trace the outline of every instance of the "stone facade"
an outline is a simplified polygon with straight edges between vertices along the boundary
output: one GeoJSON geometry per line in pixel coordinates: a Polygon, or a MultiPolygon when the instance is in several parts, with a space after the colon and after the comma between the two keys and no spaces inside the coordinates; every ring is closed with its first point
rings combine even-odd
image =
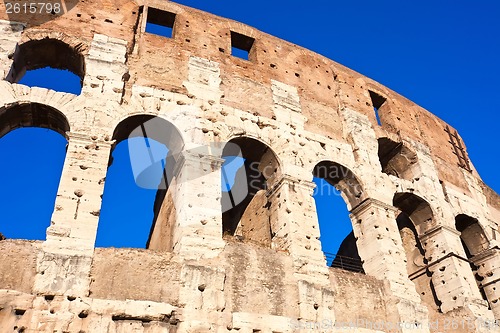
{"type": "Polygon", "coordinates": [[[13,23],[0,13],[0,136],[20,126],[46,126],[66,136],[69,144],[50,226],[45,241],[0,240],[0,332],[275,332],[498,332],[494,319],[500,319],[500,251],[497,241],[500,218],[500,197],[484,184],[466,155],[464,143],[451,127],[430,113],[378,83],[317,54],[238,23],[166,1],[87,0],[55,20],[32,16],[28,22],[13,23]],[[163,119],[177,136],[171,182],[155,204],[156,215],[148,249],[94,248],[109,155],[116,143],[128,137],[133,128],[156,117],[163,119]],[[321,246],[315,205],[313,175],[322,176],[319,166],[327,169],[326,180],[340,189],[350,211],[355,238],[365,275],[327,267],[321,246]],[[246,160],[258,163],[261,188],[245,197],[247,206],[237,212],[225,209],[220,183],[225,142],[238,143],[246,160]],[[82,94],[76,95],[16,84],[24,71],[45,66],[69,69],[82,79],[82,94]],[[175,15],[172,39],[144,32],[151,8],[175,15]],[[231,45],[247,48],[249,61],[231,56],[231,45]],[[378,109],[381,125],[377,121],[374,107],[378,109]]]}

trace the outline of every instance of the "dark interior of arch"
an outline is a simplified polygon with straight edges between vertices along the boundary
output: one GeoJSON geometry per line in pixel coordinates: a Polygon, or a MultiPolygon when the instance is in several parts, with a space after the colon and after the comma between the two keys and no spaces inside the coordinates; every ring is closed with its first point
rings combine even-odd
{"type": "Polygon", "coordinates": [[[313,176],[319,178],[325,179],[329,184],[333,186],[346,197],[352,210],[354,208],[364,200],[362,187],[356,176],[347,168],[337,163],[329,161],[323,161],[316,165],[313,171],[313,176]]]}
{"type": "Polygon", "coordinates": [[[69,132],[70,128],[69,124],[65,116],[59,111],[53,107],[37,103],[21,103],[8,108],[4,108],[0,109],[0,138],[10,131],[17,128],[24,127],[38,127],[51,129],[66,137],[66,132],[69,132]]]}
{"type": "Polygon", "coordinates": [[[80,82],[82,85],[85,74],[85,65],[84,58],[80,51],[57,39],[45,38],[45,39],[29,41],[18,46],[14,54],[14,61],[10,72],[6,79],[13,83],[18,82],[26,71],[47,67],[65,70],[69,70],[80,78],[80,82]]]}
{"type": "Polygon", "coordinates": [[[224,147],[222,157],[237,156],[242,156],[244,160],[243,166],[237,171],[235,181],[233,187],[227,192],[222,192],[222,206],[223,234],[234,235],[241,222],[243,240],[254,241],[266,246],[270,246],[271,238],[271,231],[268,211],[269,204],[265,191],[277,177],[280,168],[278,160],[275,154],[268,146],[261,142],[252,138],[240,137],[232,140],[224,147]],[[241,192],[245,196],[238,196],[241,192]]]}
{"type": "Polygon", "coordinates": [[[432,306],[438,311],[441,304],[438,298],[433,284],[431,278],[431,273],[427,266],[428,262],[425,256],[425,252],[423,248],[413,221],[411,219],[405,212],[401,212],[396,219],[407,261],[407,271],[409,276],[415,284],[417,291],[421,297],[422,301],[432,306]]]}
{"type": "Polygon", "coordinates": [[[362,266],[362,261],[359,255],[357,247],[356,238],[352,230],[345,238],[340,245],[339,249],[332,262],[330,266],[335,267],[341,268],[345,270],[352,271],[360,273],[364,273],[364,270],[362,266]]]}
{"type": "Polygon", "coordinates": [[[403,143],[394,141],[388,138],[378,138],[378,154],[382,169],[382,172],[401,178],[410,180],[415,176],[412,172],[412,166],[417,163],[418,160],[416,154],[407,147],[403,143]]]}
{"type": "Polygon", "coordinates": [[[488,240],[484,232],[477,219],[476,219],[464,214],[458,214],[455,219],[455,225],[457,230],[461,233],[461,237],[464,247],[469,258],[480,253],[488,248],[489,244],[488,240]]]}
{"type": "Polygon", "coordinates": [[[396,193],[393,199],[393,205],[398,208],[408,216],[411,220],[415,226],[418,235],[421,235],[431,227],[433,226],[433,213],[431,208],[429,204],[423,199],[416,195],[412,193],[396,193]]]}
{"type": "MultiPolygon", "coordinates": [[[[456,228],[461,234],[461,242],[468,259],[472,259],[476,255],[487,249],[489,245],[489,243],[485,234],[477,219],[474,218],[465,214],[460,214],[455,217],[455,224],[456,228]]],[[[470,260],[470,267],[476,279],[477,284],[483,300],[487,300],[484,290],[481,286],[481,282],[484,278],[478,274],[478,267],[470,260]]]]}
{"type": "MultiPolygon", "coordinates": [[[[163,172],[163,176],[157,190],[153,206],[153,220],[151,226],[150,233],[145,247],[148,248],[163,203],[168,190],[169,185],[174,175],[175,166],[179,159],[179,154],[185,146],[179,130],[170,122],[162,118],[151,115],[135,115],[127,118],[120,122],[115,129],[112,137],[115,141],[115,145],[130,138],[141,137],[154,140],[165,145],[168,149],[168,154],[165,158],[166,163],[163,172]]],[[[110,153],[109,166],[113,163],[113,159],[110,153]]],[[[144,173],[149,172],[146,169],[144,173]]]]}

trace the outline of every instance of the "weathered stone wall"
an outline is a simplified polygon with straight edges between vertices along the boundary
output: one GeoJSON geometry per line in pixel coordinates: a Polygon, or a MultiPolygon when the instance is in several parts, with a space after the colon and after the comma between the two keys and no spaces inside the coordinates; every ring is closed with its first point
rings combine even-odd
{"type": "MultiPolygon", "coordinates": [[[[46,242],[0,240],[0,332],[261,332],[334,331],[330,325],[359,320],[357,332],[495,332],[499,326],[484,324],[500,317],[500,253],[497,241],[500,218],[500,197],[485,185],[464,152],[470,170],[460,165],[446,129],[455,131],[434,115],[380,84],[326,58],[242,24],[166,1],[82,1],[66,15],[47,21],[37,16],[20,23],[9,23],[0,6],[0,135],[22,126],[40,126],[54,129],[67,137],[68,149],[46,242]],[[153,228],[148,249],[94,249],[94,245],[109,157],[114,145],[128,136],[126,122],[138,115],[165,119],[180,136],[173,174],[166,197],[155,202],[156,224],[153,228]],[[318,164],[341,173],[324,178],[340,189],[352,216],[353,232],[366,276],[327,267],[321,248],[312,179],[318,164]],[[274,167],[270,175],[260,170],[265,187],[251,198],[235,235],[223,235],[221,175],[224,142],[243,142],[249,158],[274,167]],[[82,94],[76,95],[15,84],[21,73],[51,61],[47,49],[68,52],[70,61],[44,64],[72,68],[82,78],[82,94]],[[149,7],[176,14],[172,39],[145,33],[149,7]],[[255,39],[247,60],[231,56],[231,31],[255,39]],[[403,228],[396,219],[404,213],[410,222],[403,228]],[[465,238],[476,251],[468,254],[461,242],[465,238]],[[459,229],[458,216],[466,216],[469,224],[459,229]],[[479,287],[469,262],[478,267],[479,287]],[[267,149],[259,154],[251,141],[267,149]],[[377,123],[374,107],[378,108],[381,124],[377,123]],[[392,162],[385,167],[389,154],[392,162]]],[[[457,133],[456,144],[465,147],[457,133]]]]}

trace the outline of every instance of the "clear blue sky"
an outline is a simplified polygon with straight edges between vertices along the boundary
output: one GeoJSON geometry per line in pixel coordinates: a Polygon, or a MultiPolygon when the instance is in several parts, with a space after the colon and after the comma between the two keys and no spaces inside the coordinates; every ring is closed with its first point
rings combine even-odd
{"type": "MultiPolygon", "coordinates": [[[[500,52],[500,4],[495,1],[421,1],[417,2],[397,1],[344,1],[340,2],[322,1],[311,3],[300,1],[262,1],[242,2],[181,0],[180,3],[243,22],[268,33],[315,51],[380,82],[427,109],[455,127],[464,139],[473,163],[486,183],[500,193],[500,180],[497,174],[500,150],[498,146],[499,138],[500,107],[497,99],[500,95],[500,64],[498,60],[500,52]]],[[[65,139],[46,130],[23,129],[14,131],[0,139],[2,185],[0,189],[0,203],[3,213],[0,219],[0,231],[10,237],[16,237],[16,231],[22,231],[23,237],[39,238],[50,221],[51,210],[57,187],[57,168],[61,169],[64,156],[65,139]],[[38,229],[26,221],[38,221],[38,229]],[[45,196],[36,194],[46,189],[45,196]]],[[[109,223],[119,220],[125,235],[135,235],[134,242],[126,246],[144,246],[144,239],[152,213],[151,206],[155,191],[135,190],[116,185],[116,195],[105,194],[105,205],[101,214],[101,220],[107,215],[109,223]],[[132,229],[139,224],[141,230],[132,229]]],[[[340,238],[350,231],[342,205],[331,206],[325,199],[317,204],[322,220],[329,221],[327,229],[322,225],[323,239],[333,236],[324,247],[331,252],[335,252],[340,238]]],[[[98,238],[98,246],[119,245],[114,242],[122,236],[106,232],[106,221],[101,221],[98,238]]],[[[107,186],[112,186],[114,176],[118,185],[131,177],[124,166],[123,172],[108,176],[107,186]]],[[[126,144],[115,149],[115,161],[121,159],[120,154],[126,154],[126,144]]]]}

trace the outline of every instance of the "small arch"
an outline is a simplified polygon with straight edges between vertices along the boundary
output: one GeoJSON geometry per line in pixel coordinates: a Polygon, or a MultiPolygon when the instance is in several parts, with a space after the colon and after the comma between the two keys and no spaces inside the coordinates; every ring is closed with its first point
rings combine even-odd
{"type": "Polygon", "coordinates": [[[70,129],[69,123],[65,115],[58,110],[48,105],[36,103],[19,103],[12,106],[0,108],[0,138],[9,132],[17,128],[26,127],[36,127],[47,128],[55,131],[62,135],[67,139],[67,133],[70,129]]]}
{"type": "MultiPolygon", "coordinates": [[[[52,38],[45,38],[37,40],[31,40],[17,46],[16,50],[13,57],[13,63],[7,76],[6,80],[12,83],[17,83],[21,81],[27,72],[40,71],[44,71],[30,79],[30,86],[37,86],[52,89],[53,85],[54,76],[60,76],[64,70],[71,72],[79,82],[80,89],[76,92],[79,94],[83,85],[83,81],[85,74],[85,62],[83,54],[77,49],[60,40],[52,38]],[[47,68],[50,72],[46,72],[47,68]]],[[[72,76],[64,75],[65,81],[72,80],[72,76]]]]}
{"type": "Polygon", "coordinates": [[[398,208],[407,215],[411,220],[415,226],[418,235],[420,236],[435,225],[434,218],[434,214],[429,204],[422,198],[412,193],[406,192],[401,192],[394,195],[393,201],[393,205],[398,208]]]}
{"type": "Polygon", "coordinates": [[[176,213],[169,185],[175,178],[174,171],[179,160],[184,143],[181,133],[173,124],[162,118],[151,115],[137,114],[123,119],[116,127],[113,134],[114,145],[111,152],[104,192],[98,231],[97,246],[138,247],[161,250],[170,250],[172,246],[172,236],[176,213]],[[124,237],[116,237],[117,228],[125,229],[124,237]],[[129,209],[131,214],[123,214],[122,209],[129,209]]]}
{"type": "Polygon", "coordinates": [[[237,158],[242,159],[242,166],[233,171],[234,175],[234,181],[228,179],[228,166],[223,164],[222,173],[222,181],[223,185],[221,205],[222,209],[222,229],[224,236],[235,236],[242,240],[259,244],[267,247],[271,247],[272,235],[270,220],[270,204],[266,192],[278,179],[281,174],[281,164],[276,155],[271,148],[259,140],[248,137],[237,137],[229,141],[224,147],[221,157],[227,161],[237,158]]]}
{"type": "Polygon", "coordinates": [[[313,168],[313,175],[314,177],[323,179],[338,190],[348,205],[349,210],[351,210],[357,206],[366,198],[364,194],[363,187],[359,180],[350,169],[338,163],[329,161],[321,161],[313,168]]]}
{"type": "Polygon", "coordinates": [[[416,176],[416,167],[418,162],[418,158],[415,152],[414,152],[404,144],[401,142],[396,142],[388,138],[378,138],[378,154],[383,173],[395,176],[399,178],[410,180],[416,176]]]}
{"type": "Polygon", "coordinates": [[[465,214],[460,214],[455,217],[455,224],[456,228],[461,234],[461,238],[465,247],[470,256],[470,258],[488,249],[489,247],[489,242],[487,237],[483,229],[479,223],[478,220],[472,217],[465,214]]]}
{"type": "Polygon", "coordinates": [[[0,166],[2,178],[2,184],[0,194],[2,209],[2,233],[8,238],[15,238],[35,240],[46,240],[46,230],[50,225],[51,216],[54,210],[58,187],[66,155],[67,133],[71,130],[65,115],[51,106],[35,103],[20,103],[7,107],[0,108],[0,147],[3,158],[0,166]]]}
{"type": "Polygon", "coordinates": [[[335,162],[327,161],[322,161],[315,166],[313,170],[313,179],[317,186],[313,195],[316,205],[316,209],[321,234],[320,239],[323,251],[327,260],[328,265],[352,271],[363,272],[362,263],[358,252],[356,238],[354,235],[350,218],[349,211],[363,201],[363,189],[361,183],[351,170],[335,162]]]}

